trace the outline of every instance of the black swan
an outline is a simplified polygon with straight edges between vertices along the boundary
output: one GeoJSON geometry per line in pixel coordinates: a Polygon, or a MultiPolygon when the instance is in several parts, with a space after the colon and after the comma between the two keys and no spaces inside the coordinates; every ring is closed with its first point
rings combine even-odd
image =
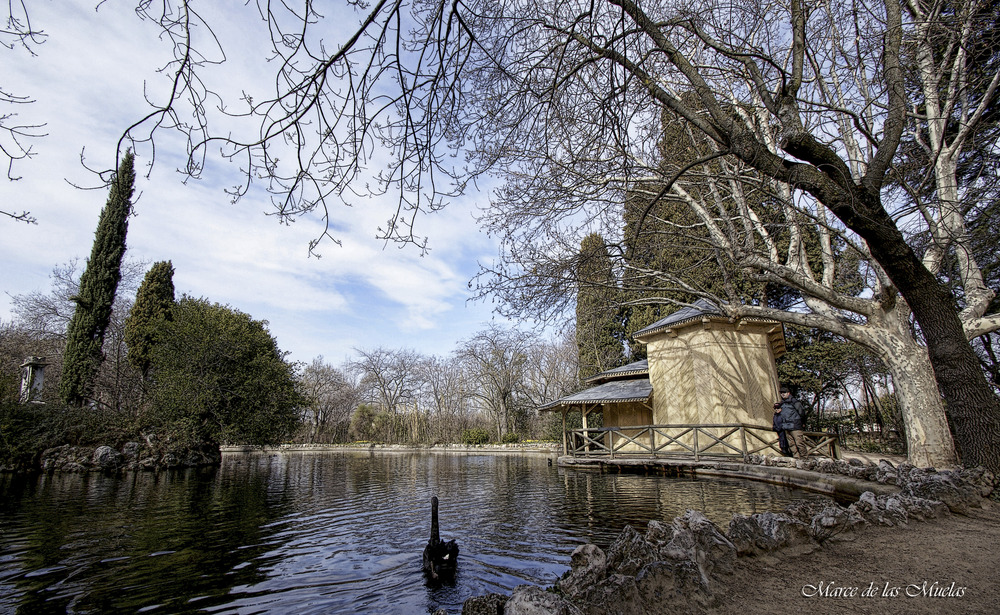
{"type": "Polygon", "coordinates": [[[445,577],[452,577],[456,571],[459,549],[455,540],[445,541],[440,540],[438,520],[438,497],[432,496],[431,536],[423,553],[423,570],[431,580],[438,580],[445,577]]]}

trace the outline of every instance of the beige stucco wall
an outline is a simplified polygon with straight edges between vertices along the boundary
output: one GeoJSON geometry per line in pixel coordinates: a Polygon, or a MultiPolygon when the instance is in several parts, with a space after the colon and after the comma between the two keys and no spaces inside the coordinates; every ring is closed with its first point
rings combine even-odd
{"type": "Polygon", "coordinates": [[[656,424],[746,423],[770,427],[773,402],[777,399],[778,382],[773,352],[768,340],[768,333],[778,324],[748,324],[737,331],[736,324],[713,322],[706,325],[701,322],[676,330],[676,337],[666,333],[647,339],[650,378],[653,388],[653,419],[656,424]]]}
{"type": "MultiPolygon", "coordinates": [[[[653,424],[651,407],[641,403],[622,403],[620,404],[606,404],[603,408],[604,427],[633,426],[644,426],[653,424]]],[[[623,429],[621,433],[630,437],[636,442],[631,441],[621,436],[613,436],[615,449],[619,452],[642,452],[643,448],[636,441],[649,448],[650,444],[649,431],[623,429]]]]}

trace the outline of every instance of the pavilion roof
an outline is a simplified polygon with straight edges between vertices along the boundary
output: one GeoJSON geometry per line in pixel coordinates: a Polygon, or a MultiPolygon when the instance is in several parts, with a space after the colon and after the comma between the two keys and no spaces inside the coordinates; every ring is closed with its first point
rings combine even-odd
{"type": "Polygon", "coordinates": [[[648,376],[649,371],[648,360],[644,359],[599,373],[586,379],[586,383],[599,383],[614,380],[639,376],[648,376]]]}
{"type": "Polygon", "coordinates": [[[609,381],[562,398],[539,407],[539,411],[552,410],[558,407],[564,406],[641,402],[647,402],[652,396],[652,387],[648,377],[634,378],[609,381]]]}

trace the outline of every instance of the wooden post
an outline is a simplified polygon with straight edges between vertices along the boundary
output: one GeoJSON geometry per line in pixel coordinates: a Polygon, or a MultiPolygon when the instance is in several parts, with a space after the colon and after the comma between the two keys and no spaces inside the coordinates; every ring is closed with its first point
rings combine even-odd
{"type": "Polygon", "coordinates": [[[563,453],[564,456],[568,455],[568,445],[567,422],[567,416],[568,410],[566,406],[562,406],[562,431],[563,453]]]}

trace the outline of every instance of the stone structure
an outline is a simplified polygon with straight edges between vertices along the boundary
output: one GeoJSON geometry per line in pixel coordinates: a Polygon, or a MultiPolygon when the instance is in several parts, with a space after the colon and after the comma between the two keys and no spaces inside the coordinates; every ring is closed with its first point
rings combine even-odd
{"type": "Polygon", "coordinates": [[[21,378],[20,403],[44,403],[40,401],[43,388],[44,380],[44,368],[50,364],[45,361],[45,357],[29,356],[21,366],[21,378]]]}

